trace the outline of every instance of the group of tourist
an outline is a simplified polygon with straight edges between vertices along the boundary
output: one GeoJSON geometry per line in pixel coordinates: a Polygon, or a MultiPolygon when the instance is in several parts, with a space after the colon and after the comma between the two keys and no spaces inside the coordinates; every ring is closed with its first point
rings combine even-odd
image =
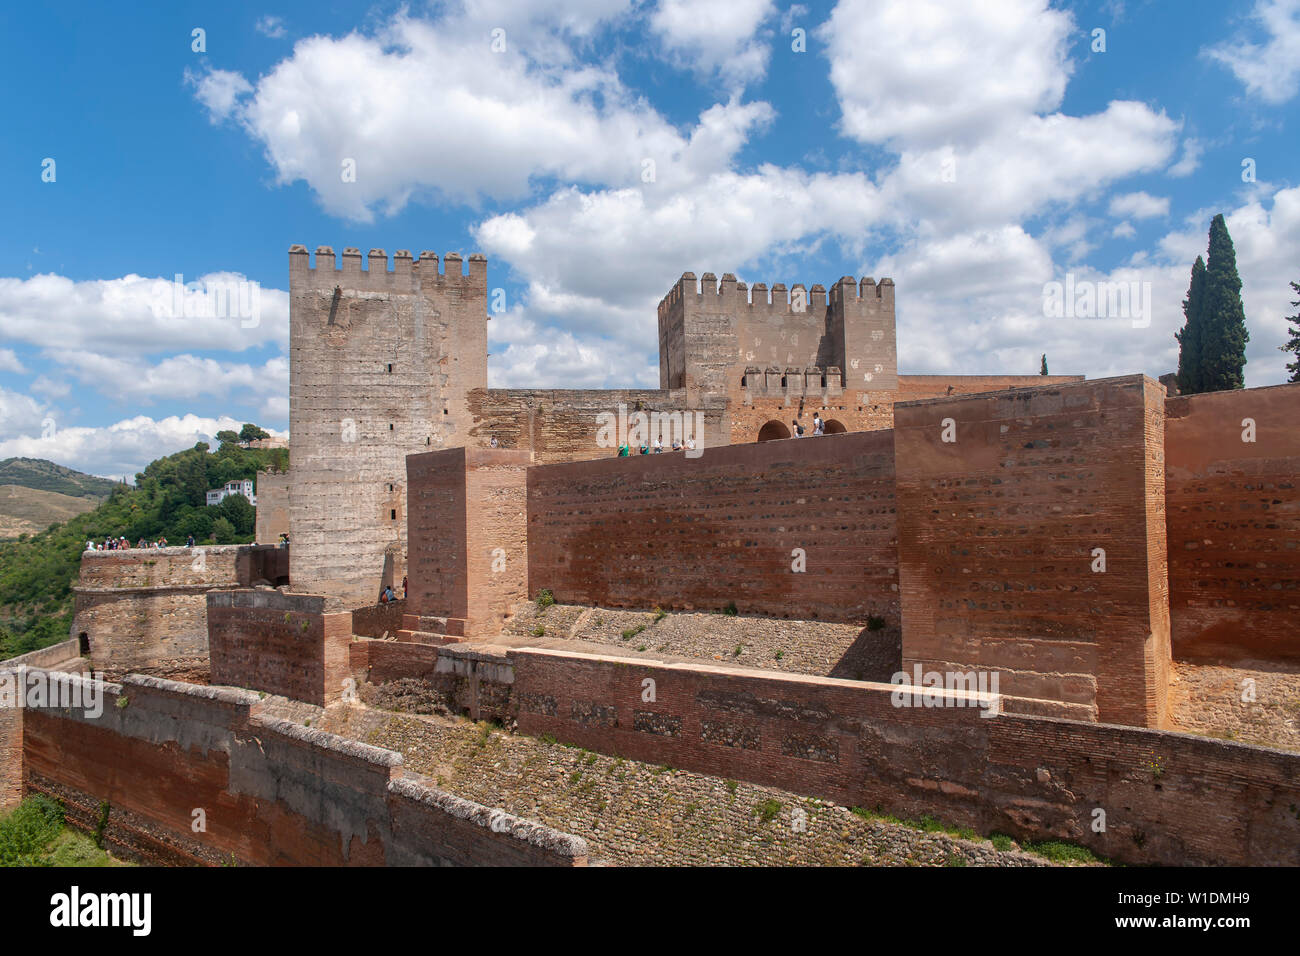
{"type": "MultiPolygon", "coordinates": [[[[109,537],[102,542],[87,539],[85,552],[98,551],[131,550],[132,546],[125,536],[117,538],[109,537]]],[[[164,536],[150,542],[141,536],[133,548],[140,550],[151,549],[160,549],[169,547],[169,541],[164,536]]],[[[187,538],[187,547],[195,547],[195,536],[191,533],[187,538]]]]}
{"type": "MultiPolygon", "coordinates": [[[[104,551],[127,550],[133,548],[128,539],[124,537],[116,538],[105,538],[101,544],[91,540],[86,541],[86,551],[104,551]]],[[[148,543],[144,538],[140,538],[134,547],[138,549],[156,548],[164,548],[168,546],[168,540],[164,537],[148,543]]]]}
{"type": "MultiPolygon", "coordinates": [[[[663,453],[665,449],[660,436],[656,436],[652,444],[642,442],[639,446],[638,454],[643,455],[654,453],[663,453]]],[[[684,442],[675,438],[671,445],[671,451],[694,451],[696,447],[695,438],[687,437],[684,442]]],[[[631,457],[631,446],[625,442],[619,446],[618,457],[631,457]]]]}
{"type": "MultiPolygon", "coordinates": [[[[379,598],[378,603],[389,603],[398,600],[397,594],[392,585],[387,585],[381,591],[379,598]]],[[[402,587],[401,599],[405,599],[407,596],[408,583],[407,578],[404,574],[401,587],[402,587]]]]}
{"type": "MultiPolygon", "coordinates": [[[[819,413],[814,413],[812,436],[819,436],[825,434],[825,423],[820,417],[819,413]]],[[[802,438],[805,434],[805,429],[797,420],[792,420],[793,432],[795,438],[802,438]]]]}

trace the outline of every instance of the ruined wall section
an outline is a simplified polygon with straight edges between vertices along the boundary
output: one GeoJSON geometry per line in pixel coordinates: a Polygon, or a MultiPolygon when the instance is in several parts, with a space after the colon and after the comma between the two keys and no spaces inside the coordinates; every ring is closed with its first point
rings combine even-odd
{"type": "Polygon", "coordinates": [[[1100,856],[1135,865],[1297,865],[1300,861],[1300,755],[1182,733],[1001,713],[993,696],[959,690],[911,691],[891,685],[722,667],[525,648],[486,655],[456,648],[372,643],[371,684],[414,679],[427,683],[431,699],[480,719],[514,718],[521,732],[620,757],[789,790],[849,806],[876,807],[907,819],[928,815],[987,834],[1003,832],[1022,840],[1067,840],[1085,845],[1100,856]],[[1105,809],[1107,826],[1101,834],[1092,829],[1097,808],[1105,809]]]}
{"type": "Polygon", "coordinates": [[[360,250],[344,249],[341,268],[336,268],[332,248],[319,247],[314,268],[304,247],[295,245],[290,252],[291,326],[291,431],[294,443],[290,511],[294,589],[335,595],[357,604],[372,601],[385,583],[399,585],[405,569],[405,455],[419,451],[466,444],[473,422],[465,397],[472,390],[486,386],[486,259],[471,255],[468,274],[463,274],[461,256],[449,253],[442,273],[435,254],[424,251],[416,261],[404,250],[395,254],[390,272],[384,250],[370,250],[368,270],[362,270],[360,250]]]}
{"type": "Polygon", "coordinates": [[[1168,500],[1169,582],[1174,657],[1182,659],[1227,661],[1254,660],[1294,663],[1300,661],[1300,484],[1300,383],[1262,388],[1173,397],[1166,400],[1166,485],[1168,500]]]}
{"type": "Polygon", "coordinates": [[[585,841],[439,790],[427,778],[404,770],[401,755],[274,717],[255,693],[226,688],[202,687],[129,674],[121,684],[101,684],[104,706],[97,716],[79,708],[33,707],[23,712],[22,757],[25,793],[43,793],[64,803],[69,824],[88,833],[102,830],[104,846],[116,855],[155,865],[240,865],[563,866],[586,865],[585,841]],[[206,830],[197,834],[192,827],[196,807],[204,810],[206,830]],[[99,822],[103,806],[109,807],[106,824],[99,822]]]}
{"type": "Polygon", "coordinates": [[[258,581],[273,584],[287,576],[287,549],[270,546],[241,546],[147,549],[84,553],[81,558],[71,634],[75,639],[86,634],[94,667],[98,670],[150,668],[175,662],[204,661],[208,655],[206,596],[210,590],[250,586],[258,581]]]}
{"type": "Polygon", "coordinates": [[[1153,379],[1128,377],[902,404],[894,407],[904,668],[943,673],[972,670],[997,673],[1009,706],[1023,711],[1154,727],[1163,721],[1168,651],[1161,446],[1162,388],[1153,379]]]}

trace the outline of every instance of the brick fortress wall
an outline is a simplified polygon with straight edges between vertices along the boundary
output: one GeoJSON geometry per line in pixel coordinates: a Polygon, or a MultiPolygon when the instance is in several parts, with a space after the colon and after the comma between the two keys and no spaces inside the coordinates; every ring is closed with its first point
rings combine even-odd
{"type": "Polygon", "coordinates": [[[873,615],[897,625],[898,606],[892,434],[887,431],[707,449],[696,459],[672,452],[635,458],[534,466],[528,470],[528,582],[531,594],[544,587],[560,602],[619,607],[718,610],[733,602],[740,613],[864,623],[873,615]],[[800,548],[804,570],[794,571],[800,548]]]}
{"type": "Polygon", "coordinates": [[[1187,734],[998,712],[991,696],[951,691],[915,692],[891,685],[525,648],[471,656],[459,647],[416,647],[372,642],[370,666],[357,674],[373,683],[421,679],[445,705],[479,719],[515,719],[522,732],[621,757],[791,790],[849,806],[874,807],[912,820],[927,815],[986,834],[1001,832],[1023,840],[1070,839],[1116,861],[1139,865],[1298,865],[1300,855],[1300,755],[1187,734]],[[1098,808],[1106,812],[1104,832],[1092,830],[1098,808]]]}
{"type": "Polygon", "coordinates": [[[342,699],[349,687],[349,645],[352,640],[352,614],[323,597],[265,589],[214,591],[206,596],[211,683],[247,688],[323,706],[342,699]]]}
{"type": "Polygon", "coordinates": [[[1163,719],[1169,651],[1163,485],[1163,388],[1143,375],[904,404],[895,408],[904,670],[998,672],[1001,690],[1016,708],[1113,723],[1158,726],[1163,719]]]}
{"type": "MultiPolygon", "coordinates": [[[[96,716],[77,708],[40,707],[23,709],[20,740],[24,793],[41,793],[64,802],[69,824],[90,833],[97,830],[102,806],[108,808],[103,845],[115,854],[155,865],[460,865],[585,865],[587,853],[584,841],[435,789],[427,778],[403,770],[401,755],[274,718],[256,694],[130,675],[120,684],[101,684],[103,712],[96,716]],[[194,831],[195,811],[202,811],[205,830],[194,831]]],[[[0,741],[0,756],[14,760],[13,738],[0,741]]],[[[67,675],[66,681],[87,682],[88,678],[67,675]]]]}
{"type": "Polygon", "coordinates": [[[1300,383],[1263,388],[1174,397],[1167,399],[1165,446],[1167,474],[1170,608],[1174,657],[1188,659],[1300,662],[1300,383]]]}

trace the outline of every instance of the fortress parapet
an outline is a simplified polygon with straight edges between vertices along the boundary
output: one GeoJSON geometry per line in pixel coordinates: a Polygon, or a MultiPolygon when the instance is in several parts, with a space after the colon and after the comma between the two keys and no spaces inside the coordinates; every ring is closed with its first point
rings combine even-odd
{"type": "Polygon", "coordinates": [[[306,246],[294,243],[290,248],[290,288],[331,290],[335,287],[364,292],[410,292],[420,288],[434,288],[487,295],[487,259],[480,253],[471,254],[466,261],[460,253],[452,252],[444,256],[441,271],[438,254],[425,250],[415,260],[409,250],[398,250],[393,256],[391,270],[385,249],[370,249],[366,257],[366,268],[362,268],[362,254],[359,248],[348,247],[343,250],[340,264],[332,247],[323,245],[316,247],[314,266],[306,246]]]}

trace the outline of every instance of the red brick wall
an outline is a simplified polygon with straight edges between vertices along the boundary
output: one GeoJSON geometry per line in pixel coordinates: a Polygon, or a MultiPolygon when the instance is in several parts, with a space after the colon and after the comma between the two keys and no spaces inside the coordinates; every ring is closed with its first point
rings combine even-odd
{"type": "MultiPolygon", "coordinates": [[[[528,597],[525,469],[531,460],[529,452],[497,449],[459,448],[407,456],[409,507],[408,545],[410,573],[406,614],[416,617],[458,621],[447,633],[468,636],[496,632],[510,605],[528,597]]],[[[424,629],[441,630],[446,624],[427,623],[424,629]]]]}
{"type": "Polygon", "coordinates": [[[697,459],[675,453],[536,466],[528,470],[529,587],[551,589],[557,601],[618,607],[720,609],[733,600],[740,613],[857,622],[875,614],[897,623],[897,589],[892,436],[887,432],[869,432],[707,449],[697,459]],[[792,572],[795,548],[806,551],[806,572],[792,572]]]}
{"type": "Polygon", "coordinates": [[[823,678],[534,650],[515,650],[506,655],[513,664],[512,704],[521,731],[624,757],[783,788],[852,806],[877,807],[912,819],[925,814],[979,830],[1035,839],[1068,839],[1088,846],[1101,855],[1132,864],[1298,865],[1300,857],[1300,755],[1185,734],[1021,715],[981,716],[979,707],[895,707],[890,686],[823,678]],[[1091,830],[1097,808],[1106,812],[1104,833],[1091,830]]]}
{"type": "MultiPolygon", "coordinates": [[[[379,638],[396,635],[397,631],[401,629],[407,602],[400,598],[388,603],[368,605],[351,609],[353,634],[379,638]]],[[[395,588],[396,593],[401,594],[400,584],[395,588]]]]}
{"type": "MultiPolygon", "coordinates": [[[[895,407],[904,668],[919,662],[925,671],[977,670],[998,672],[1003,695],[1059,702],[1046,712],[1105,722],[1157,726],[1163,716],[1168,619],[1164,605],[1163,480],[1159,460],[1162,387],[1141,375],[903,404],[895,407]],[[1096,548],[1105,549],[1106,572],[1092,571],[1096,548]],[[955,423],[955,442],[943,442],[945,420],[955,423]]],[[[1013,701],[1008,706],[1044,710],[1042,705],[1013,701]]]]}
{"type": "Polygon", "coordinates": [[[466,572],[466,546],[467,534],[464,469],[466,449],[457,448],[407,456],[408,539],[408,613],[464,619],[468,616],[468,582],[466,572]]]}
{"type": "Polygon", "coordinates": [[[403,772],[400,755],[267,716],[255,694],[130,676],[120,685],[107,685],[103,715],[91,720],[77,711],[52,708],[26,711],[23,741],[27,792],[41,792],[64,801],[71,825],[94,831],[103,803],[110,807],[104,844],[114,852],[149,863],[218,865],[231,861],[253,865],[579,865],[587,861],[583,841],[433,789],[426,778],[403,772]],[[195,810],[203,810],[206,830],[194,832],[195,810]]]}
{"type": "Polygon", "coordinates": [[[210,679],[213,684],[249,688],[321,705],[340,700],[351,672],[348,649],[352,636],[352,619],[349,611],[327,611],[325,597],[284,593],[272,590],[209,592],[207,610],[211,670],[210,679]]]}
{"type": "Polygon", "coordinates": [[[1169,581],[1174,656],[1184,659],[1251,659],[1292,662],[1300,660],[1300,479],[1300,383],[1272,387],[1173,397],[1167,400],[1165,442],[1168,507],[1169,581]],[[1243,419],[1255,421],[1255,442],[1243,441],[1243,419]]]}

